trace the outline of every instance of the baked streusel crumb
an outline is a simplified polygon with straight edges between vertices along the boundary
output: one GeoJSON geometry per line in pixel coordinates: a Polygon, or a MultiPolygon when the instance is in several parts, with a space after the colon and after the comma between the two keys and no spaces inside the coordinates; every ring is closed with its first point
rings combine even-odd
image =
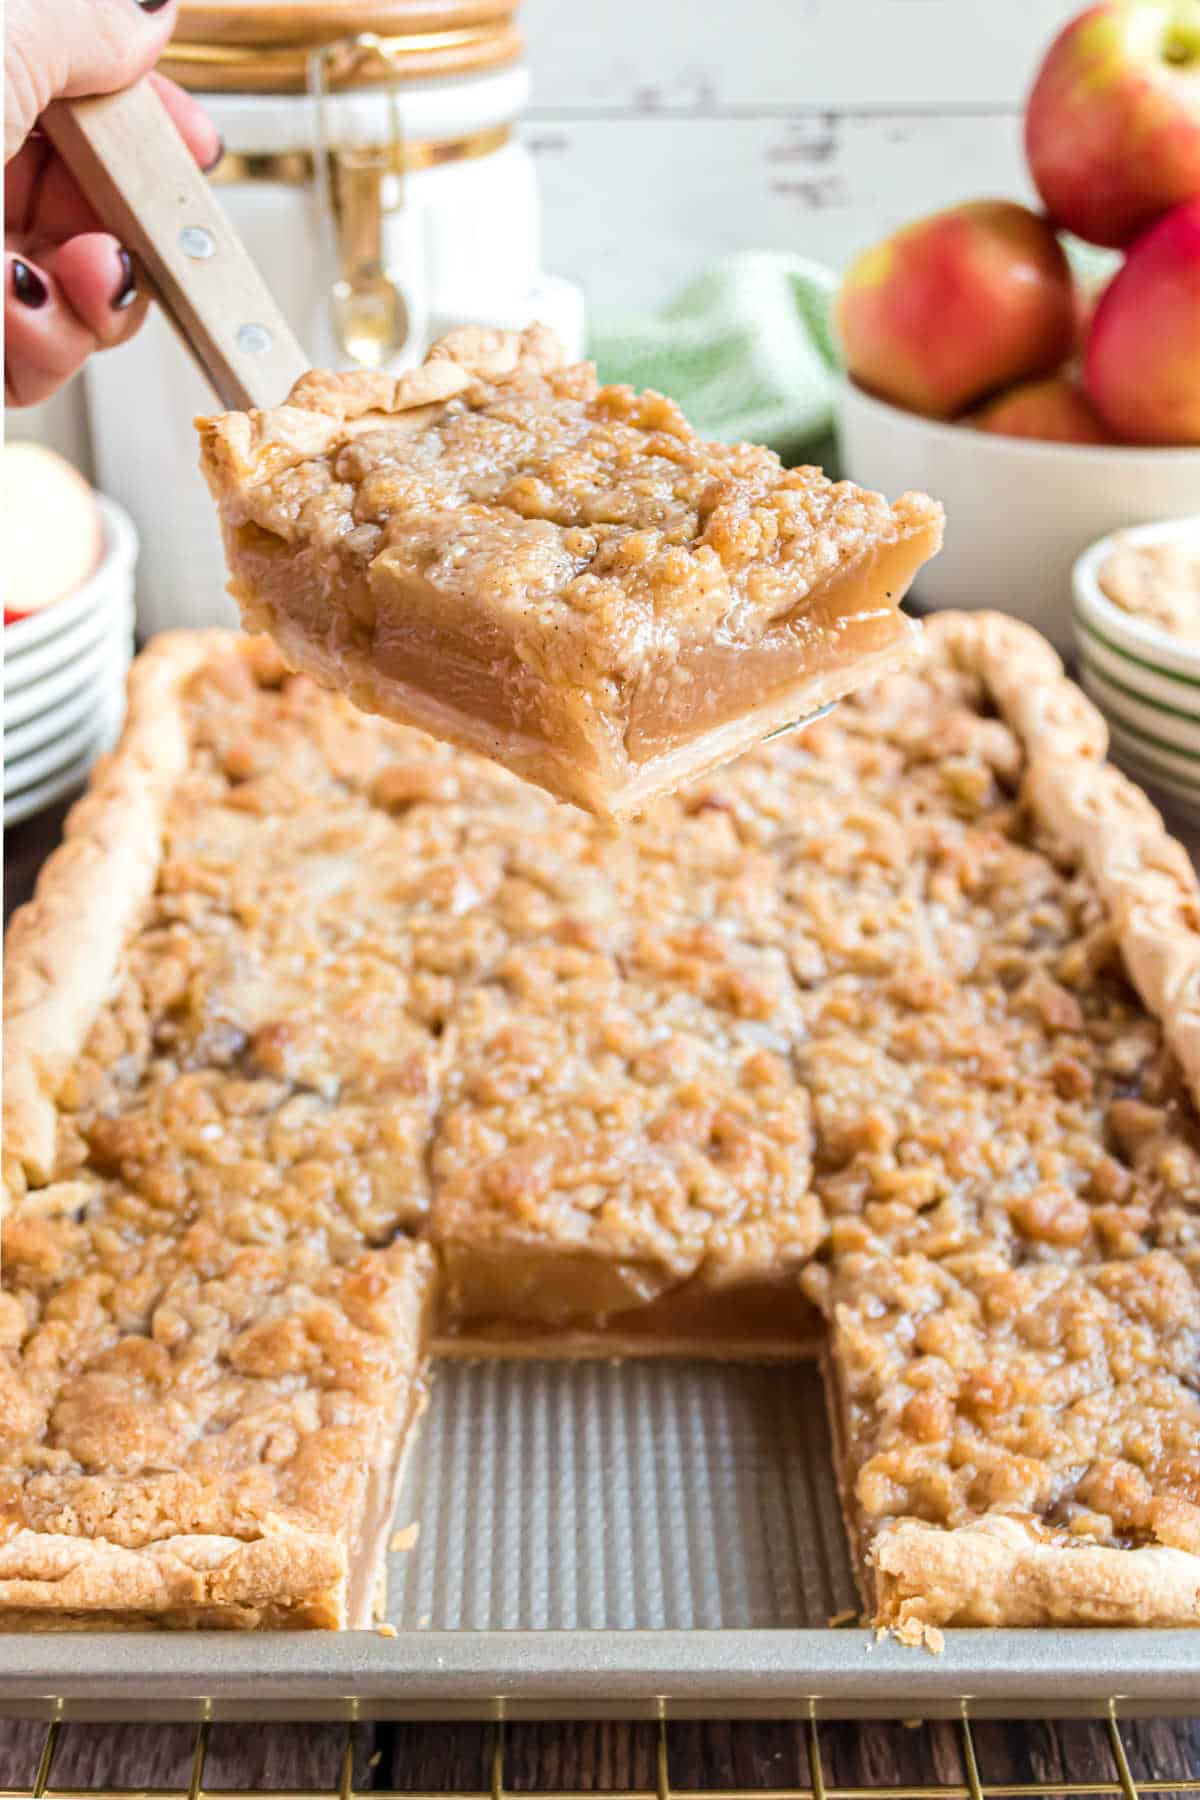
{"type": "Polygon", "coordinates": [[[14,1209],[4,1243],[1,1605],[22,1620],[335,1623],[358,1616],[418,1384],[436,1273],[441,1338],[565,1346],[581,1332],[633,1349],[642,1323],[663,1341],[752,1351],[747,1317],[798,1343],[823,1312],[848,1520],[880,1619],[912,1633],[960,1622],[1196,1622],[1200,1615],[1200,1138],[1195,1109],[1200,906],[1187,862],[1147,803],[1102,762],[1102,726],[1037,638],[1000,620],[945,616],[928,627],[921,665],[663,801],[618,834],[495,767],[353,708],[244,640],[184,638],[149,652],[134,688],[132,736],[9,942],[7,1142],[14,1209]],[[139,699],[174,657],[182,749],[154,828],[154,863],[80,1048],[51,1058],[66,932],[101,914],[104,794],[141,753],[139,699]]]}

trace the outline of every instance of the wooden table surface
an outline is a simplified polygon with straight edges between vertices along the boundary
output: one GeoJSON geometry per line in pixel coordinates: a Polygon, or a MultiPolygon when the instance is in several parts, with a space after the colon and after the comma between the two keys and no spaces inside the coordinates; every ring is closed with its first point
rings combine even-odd
{"type": "MultiPolygon", "coordinates": [[[[509,1724],[504,1755],[505,1787],[515,1792],[636,1790],[655,1793],[657,1730],[653,1725],[608,1723],[509,1724]]],[[[357,1791],[484,1792],[491,1790],[494,1741],[490,1725],[364,1725],[356,1729],[354,1783],[357,1791]]],[[[791,1723],[710,1723],[667,1727],[668,1776],[674,1789],[807,1787],[812,1784],[806,1728],[791,1723]]],[[[820,1727],[822,1773],[830,1789],[957,1786],[970,1794],[961,1733],[956,1726],[829,1723],[820,1727]]],[[[256,1788],[336,1793],[346,1738],[337,1725],[214,1725],[204,1767],[205,1790],[256,1788]]],[[[195,1733],[191,1726],[64,1725],[51,1770],[52,1792],[78,1794],[96,1788],[188,1788],[195,1733]]],[[[1026,1785],[1026,1800],[1058,1782],[1116,1784],[1118,1775],[1108,1731],[1102,1721],[981,1723],[972,1728],[983,1787],[1026,1785]]],[[[1158,1795],[1177,1793],[1171,1784],[1200,1779],[1200,1691],[1191,1721],[1127,1721],[1120,1727],[1134,1783],[1159,1783],[1158,1795]]],[[[38,866],[59,836],[65,804],[5,835],[5,914],[30,894],[38,866]]],[[[0,1720],[0,1792],[31,1788],[45,1734],[44,1724],[0,1720]]]]}
{"type": "MultiPolygon", "coordinates": [[[[603,1723],[510,1724],[505,1730],[505,1790],[512,1793],[655,1791],[657,1728],[650,1724],[603,1723]]],[[[959,1787],[969,1794],[961,1735],[956,1725],[829,1722],[820,1726],[821,1767],[828,1791],[959,1787]]],[[[808,1788],[811,1782],[807,1727],[791,1723],[712,1722],[667,1726],[669,1780],[673,1790],[808,1788]]],[[[486,1725],[394,1725],[355,1727],[355,1792],[488,1793],[492,1780],[493,1727],[486,1725]]],[[[1023,1787],[1027,1797],[1043,1794],[1051,1784],[1099,1784],[1121,1793],[1110,1738],[1103,1722],[1050,1722],[976,1723],[972,1735],[983,1789],[1023,1787]]],[[[51,1773],[52,1793],[84,1794],[94,1788],[168,1788],[187,1794],[195,1731],[190,1725],[78,1725],[62,1727],[51,1773]]],[[[205,1791],[260,1788],[336,1794],[346,1734],[341,1727],[317,1725],[213,1725],[204,1770],[205,1791]]],[[[1200,1722],[1128,1721],[1120,1727],[1134,1784],[1157,1783],[1156,1800],[1200,1776],[1200,1722]]],[[[30,1790],[46,1727],[22,1721],[0,1721],[0,1792],[30,1790]]]]}

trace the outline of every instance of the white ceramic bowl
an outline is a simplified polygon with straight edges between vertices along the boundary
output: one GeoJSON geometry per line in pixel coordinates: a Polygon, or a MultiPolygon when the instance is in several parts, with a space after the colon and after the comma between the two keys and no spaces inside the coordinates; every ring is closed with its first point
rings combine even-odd
{"type": "Polygon", "coordinates": [[[96,498],[102,521],[104,548],[99,564],[84,583],[56,603],[2,628],[6,677],[30,649],[52,639],[104,607],[118,595],[130,596],[138,548],[137,534],[129,515],[117,504],[99,493],[96,498]]]}
{"type": "Polygon", "coordinates": [[[103,697],[98,708],[92,715],[86,732],[64,735],[58,754],[51,760],[48,756],[35,777],[24,778],[14,792],[6,784],[3,806],[3,824],[6,829],[21,822],[82,787],[98,757],[113,746],[119,734],[124,708],[123,690],[117,687],[103,697]]]}
{"type": "Polygon", "coordinates": [[[27,687],[10,692],[6,682],[4,696],[5,768],[11,756],[10,735],[34,722],[57,716],[62,708],[75,700],[81,692],[94,691],[104,680],[113,662],[114,652],[132,640],[133,616],[131,606],[109,609],[99,617],[99,630],[86,648],[27,687]]]}
{"type": "MultiPolygon", "coordinates": [[[[1100,570],[1115,546],[1115,533],[1091,545],[1076,561],[1072,578],[1074,635],[1082,684],[1107,720],[1114,757],[1191,819],[1200,818],[1200,644],[1186,642],[1149,621],[1139,619],[1108,600],[1099,583],[1100,570]]],[[[1151,543],[1183,538],[1200,543],[1200,513],[1187,518],[1159,521],[1120,533],[1125,542],[1151,543]]]]}
{"type": "Polygon", "coordinates": [[[3,629],[3,728],[4,824],[12,825],[81,785],[97,755],[112,743],[123,713],[124,680],[132,652],[133,579],[137,548],[136,533],[125,512],[100,496],[105,545],[99,565],[86,582],[64,599],[3,629]]]}
{"type": "Polygon", "coordinates": [[[847,380],[842,382],[839,408],[842,463],[846,476],[893,499],[907,489],[920,489],[943,502],[948,517],[943,551],[917,576],[913,594],[929,607],[996,608],[1032,623],[1064,651],[1071,647],[1071,571],[1075,560],[1092,540],[1123,527],[1195,513],[1200,503],[1200,449],[1074,445],[1018,439],[933,421],[878,400],[847,380]]]}
{"type": "Polygon", "coordinates": [[[12,719],[18,701],[24,708],[23,717],[39,709],[41,695],[59,683],[82,673],[82,666],[88,658],[102,651],[117,622],[128,619],[130,612],[129,597],[118,592],[105,594],[82,616],[64,630],[16,655],[10,654],[6,641],[3,682],[7,718],[12,719]]]}

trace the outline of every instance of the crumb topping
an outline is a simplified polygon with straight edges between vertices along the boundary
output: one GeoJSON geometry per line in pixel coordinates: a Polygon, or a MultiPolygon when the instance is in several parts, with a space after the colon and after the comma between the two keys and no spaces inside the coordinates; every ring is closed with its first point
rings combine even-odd
{"type": "Polygon", "coordinates": [[[1176,1061],[1124,976],[1111,920],[1086,874],[1056,857],[1021,801],[1023,751],[974,676],[942,665],[895,676],[800,737],[777,739],[616,833],[487,764],[361,713],[261,654],[219,656],[187,689],[193,762],[171,805],[158,890],[61,1100],[54,1181],[27,1194],[4,1232],[0,1492],[7,1521],[140,1543],[181,1527],[236,1533],[271,1516],[332,1520],[363,1473],[397,1390],[397,1318],[413,1316],[411,1239],[466,1257],[579,1257],[603,1296],[607,1270],[635,1269],[644,1300],[697,1280],[716,1288],[794,1269],[829,1318],[854,1508],[867,1531],[900,1517],[953,1526],[994,1510],[1075,1542],[1200,1547],[1200,1134],[1176,1061]]]}
{"type": "Polygon", "coordinates": [[[787,470],[769,449],[707,441],[695,434],[675,403],[656,393],[598,386],[589,364],[477,383],[429,417],[402,412],[317,425],[319,446],[284,452],[276,442],[253,463],[241,483],[218,494],[227,523],[253,526],[304,553],[369,628],[388,581],[439,595],[447,603],[483,594],[522,663],[547,681],[589,685],[630,681],[651,661],[716,634],[753,645],[777,618],[794,610],[840,566],[940,514],[923,496],[905,495],[895,504],[811,467],[787,470]]]}

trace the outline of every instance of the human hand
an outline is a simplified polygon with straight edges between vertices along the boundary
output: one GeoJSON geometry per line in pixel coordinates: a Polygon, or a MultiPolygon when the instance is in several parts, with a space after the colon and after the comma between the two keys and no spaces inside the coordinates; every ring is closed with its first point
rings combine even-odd
{"type": "MultiPolygon", "coordinates": [[[[8,0],[5,37],[5,403],[26,406],[47,398],[78,369],[91,352],[126,341],[143,321],[148,301],[138,288],[136,268],[128,252],[105,230],[48,140],[36,132],[36,121],[51,99],[111,92],[130,85],[153,67],[175,24],[173,0],[8,0]]],[[[221,158],[221,138],[198,104],[173,82],[154,74],[150,79],[197,162],[207,171],[221,158]]]]}

